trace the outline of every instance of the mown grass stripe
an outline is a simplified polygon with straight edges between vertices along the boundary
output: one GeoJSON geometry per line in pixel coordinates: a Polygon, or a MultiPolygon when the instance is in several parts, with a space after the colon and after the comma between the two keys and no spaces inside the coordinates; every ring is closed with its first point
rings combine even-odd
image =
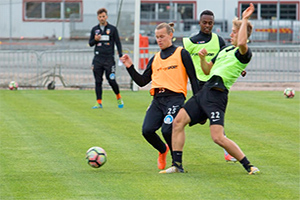
{"type": "MultiPolygon", "coordinates": [[[[146,110],[152,99],[147,91],[132,92],[128,91],[122,91],[122,95],[125,105],[124,109],[119,109],[113,91],[104,91],[103,109],[91,109],[95,102],[95,96],[94,91],[84,90],[56,90],[52,91],[42,90],[22,90],[16,91],[0,90],[0,199],[186,199],[299,199],[299,118],[300,102],[298,94],[292,99],[286,99],[282,96],[282,92],[270,91],[230,91],[229,102],[227,109],[225,131],[229,138],[237,142],[252,162],[260,168],[262,172],[259,176],[249,176],[239,163],[225,163],[223,156],[223,150],[211,141],[208,125],[190,127],[186,127],[186,143],[184,149],[184,166],[189,172],[184,174],[160,175],[156,166],[157,152],[145,140],[141,134],[141,128],[146,110]],[[93,169],[85,162],[85,152],[92,146],[102,146],[108,153],[108,162],[99,169],[93,169]]],[[[171,160],[169,154],[167,160],[169,165],[171,160]]]]}

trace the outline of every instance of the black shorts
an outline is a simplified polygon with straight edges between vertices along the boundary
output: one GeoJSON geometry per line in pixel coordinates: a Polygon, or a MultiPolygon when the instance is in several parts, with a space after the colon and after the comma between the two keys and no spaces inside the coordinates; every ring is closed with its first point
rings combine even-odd
{"type": "Polygon", "coordinates": [[[180,94],[176,95],[164,96],[158,97],[154,97],[152,102],[148,109],[147,110],[143,125],[143,131],[146,130],[151,130],[155,131],[159,129],[161,126],[161,131],[164,133],[171,133],[172,131],[172,124],[176,116],[184,103],[185,99],[185,98],[183,94],[180,94]]]}
{"type": "Polygon", "coordinates": [[[210,121],[210,125],[214,124],[218,124],[224,126],[224,120],[225,112],[228,100],[228,90],[221,91],[213,88],[208,87],[205,85],[201,91],[200,91],[195,95],[187,101],[183,107],[186,111],[191,119],[191,121],[189,125],[191,126],[204,121],[208,118],[210,121]]]}

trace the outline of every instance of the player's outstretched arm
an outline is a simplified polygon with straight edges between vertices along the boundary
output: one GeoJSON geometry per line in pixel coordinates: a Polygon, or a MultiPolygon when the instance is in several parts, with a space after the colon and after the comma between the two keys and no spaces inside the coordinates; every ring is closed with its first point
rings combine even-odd
{"type": "Polygon", "coordinates": [[[248,39],[247,30],[247,26],[248,20],[255,9],[254,10],[254,6],[251,2],[250,5],[243,13],[242,16],[242,22],[241,26],[239,30],[238,37],[238,44],[237,44],[239,48],[240,53],[243,55],[248,51],[247,41],[248,39]]]}
{"type": "Polygon", "coordinates": [[[151,68],[151,64],[153,59],[150,59],[149,63],[148,64],[146,69],[143,74],[138,73],[135,69],[132,61],[128,54],[124,54],[120,59],[122,63],[126,66],[128,72],[134,82],[141,87],[142,87],[148,84],[151,80],[152,71],[151,68]]]}

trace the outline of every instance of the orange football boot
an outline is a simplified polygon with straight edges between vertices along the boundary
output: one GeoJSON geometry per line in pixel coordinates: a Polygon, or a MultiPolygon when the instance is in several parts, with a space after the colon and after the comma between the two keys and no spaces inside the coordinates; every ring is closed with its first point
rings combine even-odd
{"type": "Polygon", "coordinates": [[[159,169],[163,170],[166,166],[166,157],[169,150],[169,148],[167,144],[166,145],[166,151],[164,153],[160,153],[159,151],[158,161],[157,159],[158,169],[159,169]]]}

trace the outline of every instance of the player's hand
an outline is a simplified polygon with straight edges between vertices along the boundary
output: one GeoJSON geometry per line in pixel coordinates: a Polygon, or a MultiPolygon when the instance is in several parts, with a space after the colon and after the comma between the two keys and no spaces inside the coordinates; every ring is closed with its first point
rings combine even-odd
{"type": "Polygon", "coordinates": [[[253,4],[251,2],[250,5],[246,10],[245,9],[242,15],[242,19],[249,19],[251,15],[254,11],[255,9],[253,4]]]}
{"type": "Polygon", "coordinates": [[[205,48],[201,49],[198,53],[199,57],[201,58],[205,58],[205,57],[207,54],[207,50],[205,48]]]}
{"type": "Polygon", "coordinates": [[[121,60],[119,58],[118,62],[118,66],[121,67],[123,64],[121,60]]]}
{"type": "Polygon", "coordinates": [[[120,59],[122,63],[127,67],[125,68],[131,68],[129,67],[133,64],[131,58],[128,56],[130,55],[124,54],[120,59]]]}
{"type": "Polygon", "coordinates": [[[94,38],[96,41],[100,41],[101,37],[101,34],[96,34],[94,38]]]}

